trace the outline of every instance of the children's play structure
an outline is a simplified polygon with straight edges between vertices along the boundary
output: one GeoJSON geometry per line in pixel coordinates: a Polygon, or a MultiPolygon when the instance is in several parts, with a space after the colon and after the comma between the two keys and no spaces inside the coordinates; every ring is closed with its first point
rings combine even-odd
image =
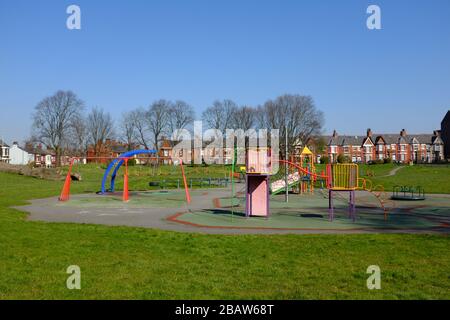
{"type": "Polygon", "coordinates": [[[265,149],[247,150],[246,165],[247,170],[246,177],[246,206],[245,213],[247,217],[252,216],[259,216],[268,217],[270,213],[269,208],[269,177],[272,172],[272,166],[270,149],[263,148],[265,149]]]}
{"type": "Polygon", "coordinates": [[[426,199],[425,194],[423,187],[419,186],[394,186],[393,190],[393,194],[391,198],[393,200],[418,201],[426,199]]]}
{"type": "Polygon", "coordinates": [[[372,187],[372,183],[366,179],[359,178],[359,169],[357,164],[328,164],[326,168],[326,172],[317,173],[314,164],[314,155],[306,146],[299,157],[297,163],[285,160],[276,160],[290,169],[284,171],[284,178],[279,178],[270,183],[270,178],[273,174],[272,169],[272,165],[274,161],[271,157],[270,150],[264,149],[247,150],[246,165],[246,200],[245,213],[247,217],[255,216],[260,217],[269,217],[270,213],[269,208],[269,191],[273,194],[284,192],[288,193],[291,190],[297,188],[300,194],[308,193],[312,194],[314,190],[314,185],[317,181],[321,181],[325,185],[328,192],[328,210],[330,222],[334,219],[334,199],[342,193],[348,193],[348,215],[354,222],[356,218],[356,190],[368,191],[373,194],[379,201],[384,211],[385,219],[387,219],[388,210],[386,204],[386,196],[384,190],[381,186],[372,187]]]}
{"type": "MultiPolygon", "coordinates": [[[[246,148],[245,185],[245,217],[263,217],[268,218],[270,214],[270,194],[274,195],[284,192],[288,202],[288,194],[294,192],[300,195],[314,195],[314,185],[320,186],[324,197],[328,199],[328,217],[331,222],[335,217],[335,199],[342,198],[348,205],[348,216],[352,221],[356,221],[356,190],[370,191],[379,201],[384,211],[384,217],[387,218],[386,194],[381,186],[372,187],[372,183],[368,179],[359,178],[359,169],[357,164],[328,164],[325,171],[318,173],[314,161],[314,154],[306,146],[296,158],[292,157],[290,161],[276,159],[269,148],[246,148]],[[348,197],[341,196],[348,193],[348,197]]],[[[123,177],[123,190],[120,194],[124,203],[128,202],[134,194],[129,192],[129,163],[135,163],[139,155],[145,157],[141,159],[150,159],[157,154],[155,150],[134,150],[125,153],[116,158],[102,159],[104,164],[107,165],[101,181],[98,197],[110,195],[118,195],[115,191],[115,184],[121,168],[123,177]]],[[[60,201],[69,201],[71,182],[73,178],[72,167],[79,159],[73,158],[70,163],[64,185],[59,198],[60,201]]],[[[177,162],[182,177],[186,203],[192,203],[189,189],[193,186],[188,184],[183,163],[181,159],[177,162]]],[[[405,198],[408,191],[412,198],[424,197],[422,190],[400,188],[394,190],[394,196],[405,198]]],[[[232,194],[231,199],[235,196],[234,191],[234,162],[230,173],[232,194]]],[[[233,215],[233,205],[231,205],[231,215],[233,215]]],[[[180,186],[180,181],[178,181],[178,189],[180,186]]]]}

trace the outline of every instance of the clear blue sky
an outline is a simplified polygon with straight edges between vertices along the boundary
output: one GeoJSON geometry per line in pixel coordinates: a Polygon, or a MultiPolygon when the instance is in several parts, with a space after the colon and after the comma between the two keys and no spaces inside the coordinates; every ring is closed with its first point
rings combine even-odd
{"type": "Polygon", "coordinates": [[[44,97],[52,94],[59,89],[71,89],[80,96],[89,107],[98,106],[110,111],[117,119],[123,111],[140,106],[146,106],[156,99],[183,99],[194,106],[198,115],[215,99],[231,98],[240,104],[256,105],[284,93],[311,95],[326,117],[325,132],[329,133],[334,129],[343,134],[363,134],[369,126],[376,132],[398,132],[402,127],[413,133],[430,133],[438,127],[445,113],[450,107],[450,1],[381,1],[333,0],[325,1],[203,0],[176,0],[34,1],[0,0],[0,136],[8,142],[21,141],[29,135],[33,107],[44,97]],[[382,30],[371,31],[366,28],[366,9],[369,4],[378,4],[382,11],[382,30]],[[82,13],[82,30],[66,29],[66,7],[71,4],[80,5],[82,13]]]}

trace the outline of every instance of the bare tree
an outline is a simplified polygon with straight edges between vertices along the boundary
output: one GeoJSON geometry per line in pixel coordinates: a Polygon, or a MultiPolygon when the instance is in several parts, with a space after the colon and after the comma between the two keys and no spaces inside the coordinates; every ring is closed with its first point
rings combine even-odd
{"type": "Polygon", "coordinates": [[[120,124],[121,135],[122,139],[127,145],[128,151],[132,150],[133,146],[135,143],[136,132],[134,120],[133,112],[127,112],[122,114],[122,116],[120,124]]]}
{"type": "Polygon", "coordinates": [[[234,129],[241,129],[245,131],[249,130],[250,129],[254,126],[255,122],[255,113],[256,113],[255,109],[249,106],[242,106],[233,110],[231,118],[231,123],[230,127],[234,129]]]}
{"type": "Polygon", "coordinates": [[[72,121],[71,128],[71,140],[69,143],[70,148],[74,151],[75,155],[79,156],[86,155],[88,147],[88,133],[86,123],[86,118],[81,115],[77,115],[72,121]]]}
{"type": "Polygon", "coordinates": [[[158,151],[159,149],[159,143],[162,136],[167,133],[169,121],[169,111],[173,105],[169,101],[162,99],[151,104],[147,113],[147,117],[146,117],[148,129],[152,137],[155,149],[158,151]]]}
{"type": "MultiPolygon", "coordinates": [[[[188,126],[193,123],[195,115],[194,108],[182,100],[178,100],[172,104],[169,110],[169,118],[168,125],[170,130],[169,134],[173,134],[177,129],[184,129],[188,126]]],[[[174,140],[178,140],[178,136],[176,136],[174,140]]]]}
{"type": "Polygon", "coordinates": [[[56,162],[59,167],[61,163],[61,156],[63,147],[67,141],[71,127],[73,119],[80,115],[84,107],[83,102],[71,91],[63,91],[61,90],[56,92],[53,96],[47,97],[38,103],[33,114],[33,132],[35,137],[48,148],[50,148],[54,150],[56,154],[56,162]]]}
{"type": "Polygon", "coordinates": [[[300,143],[305,144],[310,137],[320,133],[324,122],[323,113],[315,107],[312,97],[308,96],[294,95],[290,95],[286,94],[275,99],[267,101],[264,106],[259,108],[259,111],[262,116],[259,118],[260,122],[260,126],[269,129],[280,129],[280,142],[282,154],[285,156],[285,148],[284,146],[286,133],[288,137],[288,152],[292,153],[296,145],[300,143]]]}
{"type": "Polygon", "coordinates": [[[135,134],[134,138],[138,144],[139,143],[142,146],[148,151],[149,147],[148,143],[149,139],[148,137],[149,133],[147,123],[147,111],[143,108],[141,107],[134,110],[132,110],[129,114],[129,116],[135,127],[135,134]]]}
{"type": "Polygon", "coordinates": [[[105,143],[106,139],[112,138],[114,133],[114,124],[111,115],[102,109],[95,107],[97,108],[93,108],[87,118],[87,126],[89,143],[93,145],[95,154],[97,156],[99,155],[102,145],[105,143]]]}
{"type": "Polygon", "coordinates": [[[217,129],[224,133],[227,128],[230,128],[232,121],[233,114],[237,108],[237,104],[230,100],[226,100],[220,101],[216,100],[213,105],[209,107],[203,112],[202,117],[210,129],[217,129]]]}

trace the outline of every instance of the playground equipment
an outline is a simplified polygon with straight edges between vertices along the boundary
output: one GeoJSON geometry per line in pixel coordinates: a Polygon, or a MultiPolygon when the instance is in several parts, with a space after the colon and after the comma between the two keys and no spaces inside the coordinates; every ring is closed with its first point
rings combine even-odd
{"type": "Polygon", "coordinates": [[[300,154],[291,158],[291,161],[281,161],[287,164],[287,172],[283,172],[286,168],[280,168],[280,171],[277,175],[272,177],[272,181],[270,185],[271,194],[277,194],[286,190],[286,181],[288,182],[288,189],[293,190],[300,194],[308,193],[311,194],[314,192],[314,184],[320,179],[324,177],[324,172],[317,176],[316,168],[314,162],[314,154],[306,145],[300,154]],[[286,173],[288,178],[286,179],[286,173]]]}
{"type": "Polygon", "coordinates": [[[272,166],[270,149],[264,148],[260,149],[251,149],[247,151],[246,160],[246,200],[245,215],[248,217],[252,216],[269,217],[269,177],[272,172],[272,166]]]}
{"type": "Polygon", "coordinates": [[[136,155],[140,155],[144,154],[148,155],[152,155],[156,154],[156,150],[135,150],[126,152],[121,155],[117,158],[112,160],[105,171],[102,181],[101,188],[101,193],[114,192],[115,186],[115,181],[117,173],[120,168],[124,163],[126,159],[130,158],[136,155]],[[111,176],[110,187],[107,191],[106,184],[109,174],[113,170],[111,176]]]}
{"type": "MultiPolygon", "coordinates": [[[[123,184],[122,198],[124,202],[129,202],[129,190],[128,185],[129,177],[128,164],[129,160],[136,160],[136,155],[151,155],[155,154],[156,150],[134,150],[125,153],[116,158],[100,157],[84,158],[91,160],[111,160],[111,161],[106,169],[101,182],[101,190],[97,194],[101,195],[114,194],[116,178],[120,168],[125,164],[125,168],[123,176],[124,177],[123,184]],[[106,183],[111,172],[110,188],[106,190],[106,183]]],[[[69,166],[64,185],[60,194],[59,201],[68,201],[70,198],[70,190],[72,178],[72,172],[74,163],[79,162],[79,158],[72,158],[70,161],[69,166]]],[[[186,201],[189,204],[191,200],[186,177],[182,160],[180,158],[178,162],[180,167],[185,191],[186,201]]],[[[153,160],[158,160],[157,158],[153,158],[153,160]]]]}
{"type": "MultiPolygon", "coordinates": [[[[326,168],[326,175],[324,172],[317,174],[313,162],[304,159],[296,163],[284,160],[276,160],[280,163],[284,163],[288,168],[284,174],[284,179],[280,177],[270,184],[270,189],[272,194],[276,194],[299,185],[300,193],[308,192],[313,194],[314,188],[314,183],[320,180],[324,181],[327,189],[329,220],[334,220],[334,199],[343,192],[349,194],[348,201],[349,206],[348,215],[354,222],[356,219],[356,191],[359,190],[369,192],[375,196],[383,209],[385,221],[389,210],[388,205],[389,199],[387,199],[384,189],[381,185],[372,186],[372,182],[364,178],[359,178],[359,168],[357,164],[328,164],[326,168]],[[286,189],[286,180],[288,185],[286,189]]],[[[249,150],[247,154],[247,167],[250,171],[246,173],[246,208],[245,212],[247,217],[254,216],[269,216],[269,193],[268,189],[269,177],[273,175],[270,166],[262,167],[263,160],[267,161],[269,152],[266,150],[259,151],[249,150]]],[[[304,149],[304,155],[313,158],[312,152],[308,149],[304,149]]]]}
{"type": "Polygon", "coordinates": [[[328,164],[327,167],[327,183],[329,206],[329,217],[331,221],[334,219],[334,210],[333,199],[334,193],[339,192],[349,192],[349,216],[354,222],[356,218],[355,191],[358,189],[358,164],[338,164],[332,165],[328,164]]]}
{"type": "Polygon", "coordinates": [[[419,186],[394,186],[393,189],[393,194],[391,198],[392,200],[396,200],[417,201],[424,200],[426,199],[425,194],[423,187],[419,186]]]}
{"type": "Polygon", "coordinates": [[[314,191],[315,175],[314,155],[306,145],[302,151],[300,155],[300,167],[304,168],[307,171],[300,171],[299,174],[300,178],[299,193],[302,194],[308,192],[312,194],[314,191]]]}

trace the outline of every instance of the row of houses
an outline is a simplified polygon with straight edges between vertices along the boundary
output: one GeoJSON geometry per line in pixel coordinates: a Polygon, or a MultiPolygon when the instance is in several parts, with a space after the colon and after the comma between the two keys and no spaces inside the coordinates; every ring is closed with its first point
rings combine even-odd
{"type": "Polygon", "coordinates": [[[35,146],[28,144],[21,148],[17,142],[13,142],[12,146],[10,146],[4,142],[5,141],[0,140],[1,151],[0,156],[0,162],[3,162],[16,165],[26,165],[32,163],[36,166],[49,167],[56,165],[56,157],[54,152],[48,149],[43,148],[41,144],[35,146]]]}
{"type": "Polygon", "coordinates": [[[380,160],[389,160],[394,162],[405,163],[431,163],[440,162],[445,160],[444,149],[444,143],[440,135],[440,130],[433,131],[433,134],[407,134],[406,130],[402,129],[399,134],[374,134],[371,129],[367,129],[366,135],[357,136],[339,135],[335,130],[331,136],[324,136],[320,138],[327,143],[325,150],[318,150],[313,141],[309,147],[316,149],[319,161],[322,156],[327,156],[331,162],[338,162],[339,156],[344,156],[347,161],[358,163],[368,163],[380,160]]]}

